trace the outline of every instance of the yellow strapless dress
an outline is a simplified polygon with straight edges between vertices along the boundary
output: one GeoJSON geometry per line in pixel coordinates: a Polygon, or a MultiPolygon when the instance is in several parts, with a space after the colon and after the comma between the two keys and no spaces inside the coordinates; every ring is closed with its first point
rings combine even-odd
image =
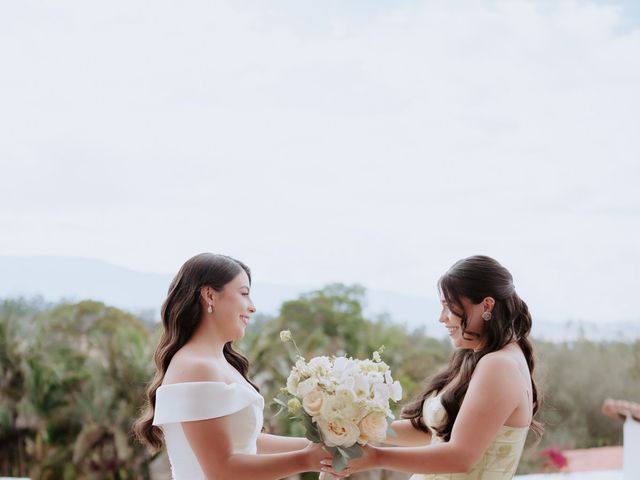
{"type": "MultiPolygon", "coordinates": [[[[495,438],[484,454],[468,473],[441,474],[417,474],[412,476],[410,480],[511,480],[515,474],[522,453],[529,429],[528,427],[515,427],[501,426],[495,438]]],[[[423,416],[425,423],[432,431],[431,444],[443,443],[443,440],[434,433],[433,427],[441,424],[446,418],[446,411],[440,402],[440,395],[427,398],[423,406],[423,416]]]]}

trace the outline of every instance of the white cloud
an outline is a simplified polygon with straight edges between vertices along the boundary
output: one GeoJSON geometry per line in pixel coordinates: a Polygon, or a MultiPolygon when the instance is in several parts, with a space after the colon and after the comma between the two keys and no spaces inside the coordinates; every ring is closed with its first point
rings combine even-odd
{"type": "Polygon", "coordinates": [[[186,257],[202,249],[226,252],[247,260],[258,274],[275,283],[320,283],[331,280],[358,281],[375,288],[435,296],[434,281],[458,257],[479,252],[495,255],[513,270],[524,295],[544,318],[637,319],[633,306],[640,262],[637,127],[640,114],[640,28],[630,28],[620,6],[582,2],[544,3],[514,2],[283,2],[279,3],[243,2],[113,2],[106,4],[68,2],[6,2],[0,6],[0,52],[5,73],[0,80],[0,172],[5,200],[0,207],[0,254],[65,254],[98,257],[147,271],[174,271],[186,257]]]}

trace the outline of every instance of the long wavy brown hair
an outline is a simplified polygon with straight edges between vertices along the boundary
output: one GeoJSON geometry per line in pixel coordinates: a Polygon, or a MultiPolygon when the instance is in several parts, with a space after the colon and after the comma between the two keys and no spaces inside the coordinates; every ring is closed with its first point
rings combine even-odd
{"type": "MultiPolygon", "coordinates": [[[[244,270],[251,281],[250,269],[243,263],[228,256],[203,253],[193,257],[186,261],[170,284],[167,297],[162,306],[161,315],[163,326],[162,334],[154,356],[156,372],[147,389],[147,400],[143,412],[134,424],[133,429],[134,436],[152,451],[160,449],[163,442],[162,432],[159,427],[152,425],[155,411],[156,391],[161,385],[168,367],[174,355],[192,336],[200,322],[203,314],[199,291],[204,287],[210,287],[217,291],[222,291],[225,286],[244,270]]],[[[248,378],[249,362],[242,354],[233,349],[231,342],[224,345],[223,352],[227,361],[258,391],[257,386],[248,378]]]]}
{"type": "MultiPolygon", "coordinates": [[[[429,433],[429,429],[424,422],[422,414],[424,401],[433,393],[440,393],[447,387],[441,398],[441,402],[447,414],[447,420],[443,425],[435,426],[436,434],[446,441],[450,440],[451,433],[474,371],[480,359],[485,355],[503,348],[512,341],[516,341],[524,354],[531,375],[533,410],[534,418],[540,407],[538,391],[533,375],[535,362],[532,343],[528,338],[531,330],[532,320],[528,307],[515,291],[512,276],[508,270],[495,260],[486,256],[473,256],[458,261],[439,279],[438,287],[452,312],[461,318],[461,329],[463,337],[467,340],[479,338],[479,334],[467,330],[468,319],[464,311],[461,299],[465,298],[477,305],[487,297],[492,297],[495,301],[491,320],[486,322],[482,347],[477,351],[470,349],[458,349],[454,351],[447,366],[430,379],[425,389],[411,402],[405,406],[402,412],[402,418],[409,419],[416,429],[429,433]]],[[[532,417],[531,428],[540,436],[543,431],[543,425],[532,417]]]]}

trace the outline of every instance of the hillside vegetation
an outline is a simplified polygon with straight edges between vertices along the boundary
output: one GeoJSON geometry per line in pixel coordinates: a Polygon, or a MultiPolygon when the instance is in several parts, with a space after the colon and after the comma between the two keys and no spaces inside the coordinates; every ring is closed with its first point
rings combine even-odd
{"type": "MultiPolygon", "coordinates": [[[[150,479],[150,455],[130,437],[130,427],[144,401],[146,385],[152,374],[152,357],[161,327],[128,313],[95,301],[48,305],[36,300],[8,299],[0,302],[0,475],[50,479],[150,479]]],[[[287,435],[301,435],[300,425],[288,423],[286,416],[274,417],[268,406],[284,383],[294,359],[279,339],[279,330],[291,329],[302,352],[309,357],[319,354],[346,354],[356,357],[369,357],[373,351],[385,344],[384,358],[404,387],[406,400],[418,393],[425,380],[447,361],[451,350],[448,340],[428,337],[421,329],[409,331],[385,318],[365,318],[361,312],[366,293],[361,287],[336,284],[283,303],[278,317],[255,316],[238,348],[252,360],[251,373],[266,399],[265,424],[267,431],[287,435]]],[[[537,378],[545,399],[540,418],[546,425],[545,435],[538,443],[532,433],[520,472],[536,471],[543,464],[538,452],[548,446],[558,448],[579,448],[621,444],[622,424],[603,416],[599,410],[604,397],[614,397],[640,401],[640,341],[596,343],[581,340],[569,343],[536,342],[537,378]]]]}

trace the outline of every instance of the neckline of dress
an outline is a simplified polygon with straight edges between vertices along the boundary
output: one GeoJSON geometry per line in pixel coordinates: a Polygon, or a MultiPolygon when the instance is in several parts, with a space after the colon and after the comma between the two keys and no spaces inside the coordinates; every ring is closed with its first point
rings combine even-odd
{"type": "MultiPolygon", "coordinates": [[[[531,426],[525,426],[517,427],[505,425],[501,425],[499,428],[509,429],[514,430],[525,430],[523,429],[529,430],[531,426]]],[[[437,394],[428,398],[427,401],[438,399],[441,397],[444,392],[443,393],[437,394]]],[[[439,399],[438,402],[442,407],[442,404],[439,399]]]]}
{"type": "Polygon", "coordinates": [[[252,387],[248,384],[238,383],[240,382],[229,383],[218,381],[194,381],[192,382],[178,382],[169,384],[161,385],[158,389],[165,387],[178,386],[188,385],[203,384],[219,384],[224,385],[228,387],[232,387],[237,386],[242,387],[246,389],[260,397],[262,397],[262,395],[252,387]]]}

